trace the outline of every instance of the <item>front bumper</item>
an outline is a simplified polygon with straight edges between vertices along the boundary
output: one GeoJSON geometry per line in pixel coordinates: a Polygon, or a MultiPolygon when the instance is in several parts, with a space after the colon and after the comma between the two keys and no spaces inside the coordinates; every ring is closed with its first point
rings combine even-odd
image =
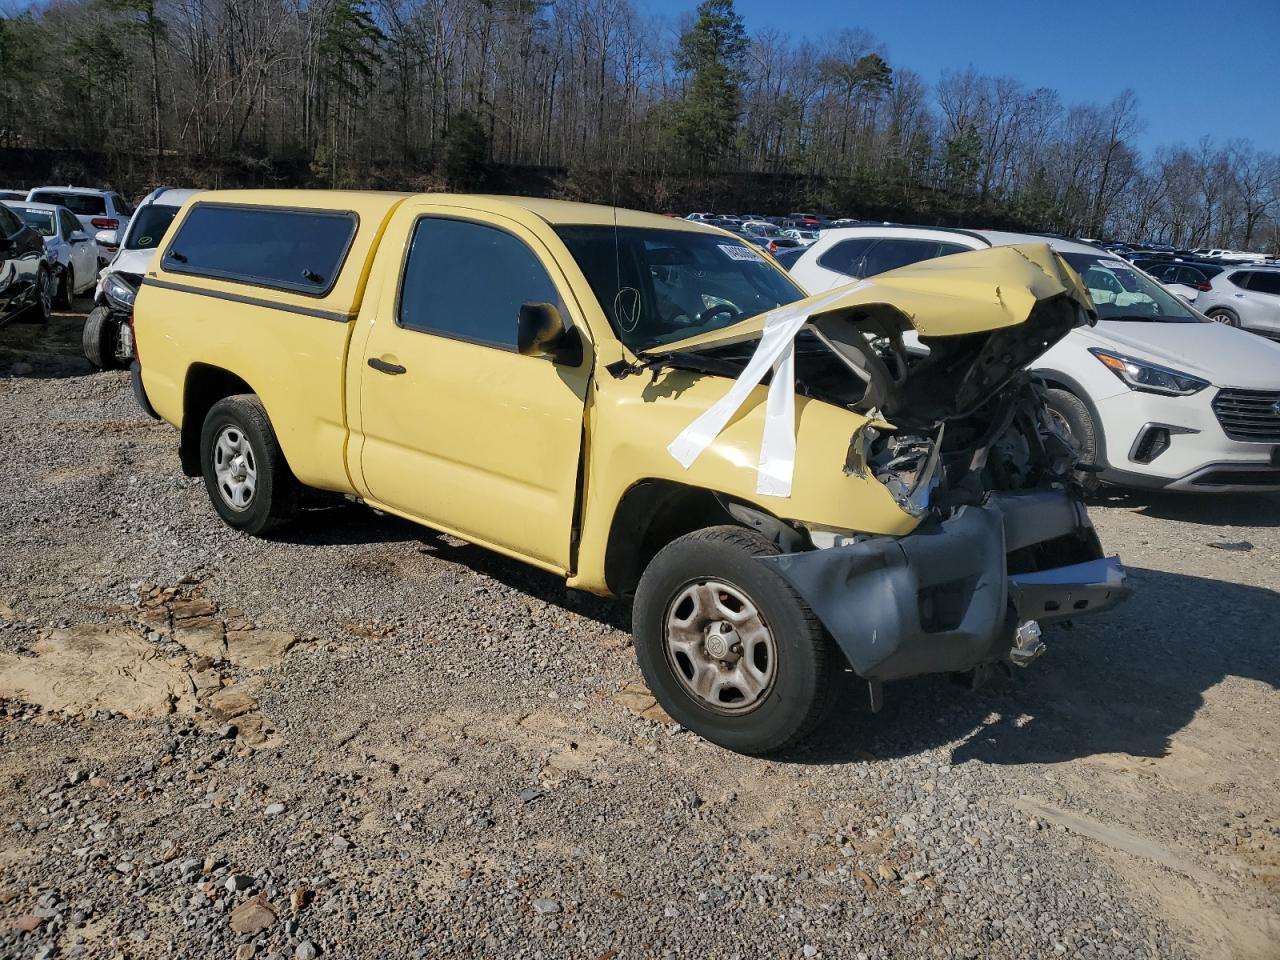
{"type": "Polygon", "coordinates": [[[1119,558],[1103,558],[1082,504],[1062,491],[1050,490],[1018,494],[993,494],[980,506],[963,506],[947,521],[930,521],[903,538],[876,537],[849,546],[762,558],[800,594],[836,641],[857,674],[869,680],[889,680],[930,673],[962,671],[1007,657],[1018,621],[1047,621],[1110,608],[1130,593],[1119,558]],[[1008,555],[1052,541],[1084,560],[1030,573],[1008,574],[1008,555]]]}
{"type": "Polygon", "coordinates": [[[1225,433],[1212,405],[1221,388],[1209,388],[1189,397],[1173,397],[1130,391],[1095,402],[1106,449],[1106,466],[1098,478],[1105,482],[1126,487],[1191,492],[1262,492],[1280,489],[1280,444],[1264,440],[1249,442],[1233,439],[1225,433]],[[1154,426],[1168,430],[1168,446],[1144,463],[1139,455],[1144,434],[1154,426]]]}

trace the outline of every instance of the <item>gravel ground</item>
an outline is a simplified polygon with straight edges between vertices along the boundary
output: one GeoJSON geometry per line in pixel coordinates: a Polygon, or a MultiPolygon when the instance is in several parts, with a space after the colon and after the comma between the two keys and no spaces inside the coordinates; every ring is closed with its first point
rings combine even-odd
{"type": "Polygon", "coordinates": [[[62,315],[49,326],[0,329],[0,409],[5,497],[0,504],[0,688],[21,688],[0,701],[0,957],[859,957],[1280,957],[1280,657],[1280,497],[1108,497],[1091,510],[1106,544],[1128,563],[1139,591],[1127,606],[1047,635],[1049,652],[1029,669],[974,692],[937,677],[889,686],[883,711],[872,716],[856,686],[818,737],[793,754],[765,762],[725,753],[670,725],[645,692],[629,645],[626,609],[576,594],[535,570],[353,505],[319,506],[274,543],[240,536],[217,521],[200,482],[179,475],[174,431],[139,414],[123,373],[90,373],[78,355],[79,315],[62,315]]]}

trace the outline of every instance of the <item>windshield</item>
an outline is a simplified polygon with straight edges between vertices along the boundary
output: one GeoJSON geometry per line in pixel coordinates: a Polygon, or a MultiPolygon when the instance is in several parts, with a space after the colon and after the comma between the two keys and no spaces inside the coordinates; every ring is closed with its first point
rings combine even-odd
{"type": "Polygon", "coordinates": [[[617,336],[627,347],[637,352],[724,327],[805,297],[803,291],[755,250],[731,237],[686,231],[604,226],[564,226],[556,229],[585,276],[617,336]]]}
{"type": "Polygon", "coordinates": [[[129,232],[125,245],[126,249],[155,249],[159,244],[178,211],[179,207],[152,203],[141,207],[130,222],[129,232]]]}
{"type": "Polygon", "coordinates": [[[1062,253],[1062,257],[1078,272],[1089,291],[1101,321],[1200,322],[1200,318],[1177,297],[1123,261],[1102,254],[1062,253]]]}
{"type": "Polygon", "coordinates": [[[51,212],[13,207],[13,209],[25,223],[43,237],[51,237],[55,235],[53,216],[51,212]]]}

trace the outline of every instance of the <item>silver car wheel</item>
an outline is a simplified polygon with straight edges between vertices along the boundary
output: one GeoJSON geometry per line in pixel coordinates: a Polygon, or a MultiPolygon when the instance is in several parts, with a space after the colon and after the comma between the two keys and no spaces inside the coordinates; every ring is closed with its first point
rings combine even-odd
{"type": "Polygon", "coordinates": [[[777,649],[773,633],[752,601],[744,592],[724,581],[710,579],[689,583],[678,592],[667,608],[665,646],[669,667],[685,690],[706,707],[723,714],[744,714],[756,709],[772,690],[777,674],[777,649]]]}
{"type": "Polygon", "coordinates": [[[226,504],[234,510],[241,511],[250,508],[256,488],[256,458],[247,437],[239,427],[229,424],[219,432],[213,448],[213,465],[219,493],[226,504]]]}
{"type": "Polygon", "coordinates": [[[43,318],[48,319],[52,311],[52,283],[48,271],[42,270],[38,276],[38,285],[39,309],[43,318]]]}

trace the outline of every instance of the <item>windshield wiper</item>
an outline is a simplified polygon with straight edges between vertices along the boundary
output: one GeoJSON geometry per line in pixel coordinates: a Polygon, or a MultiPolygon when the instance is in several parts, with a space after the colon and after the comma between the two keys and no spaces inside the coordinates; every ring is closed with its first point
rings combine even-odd
{"type": "Polygon", "coordinates": [[[1168,319],[1174,319],[1162,316],[1153,315],[1126,314],[1128,315],[1113,315],[1100,317],[1101,320],[1132,322],[1157,322],[1168,319]]]}

